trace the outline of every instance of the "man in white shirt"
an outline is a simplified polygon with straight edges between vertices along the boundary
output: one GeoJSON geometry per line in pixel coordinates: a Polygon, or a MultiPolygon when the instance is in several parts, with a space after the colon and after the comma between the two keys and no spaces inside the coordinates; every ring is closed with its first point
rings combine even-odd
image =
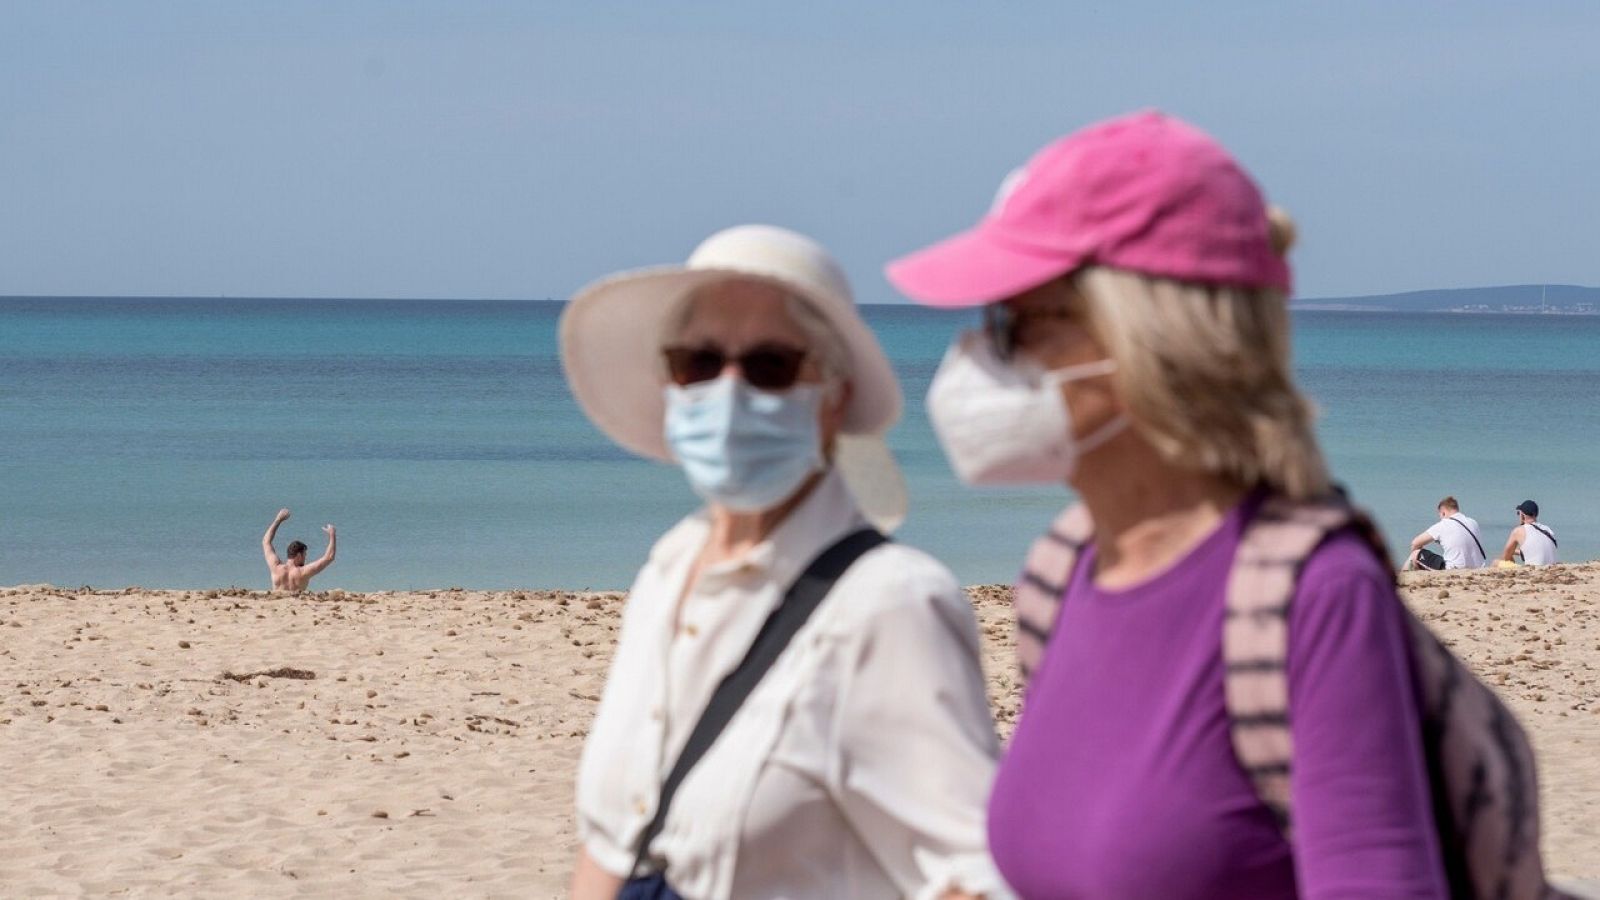
{"type": "Polygon", "coordinates": [[[1480,529],[1477,521],[1461,513],[1458,502],[1453,496],[1447,496],[1437,504],[1439,521],[1413,539],[1405,568],[1438,568],[1420,563],[1419,558],[1427,546],[1437,541],[1441,547],[1445,569],[1480,568],[1488,562],[1480,538],[1480,529]]]}
{"type": "Polygon", "coordinates": [[[1557,542],[1552,530],[1547,526],[1538,522],[1539,508],[1535,501],[1525,500],[1516,509],[1519,525],[1512,530],[1500,560],[1513,563],[1515,554],[1520,552],[1524,563],[1530,565],[1550,565],[1556,563],[1557,542]]]}

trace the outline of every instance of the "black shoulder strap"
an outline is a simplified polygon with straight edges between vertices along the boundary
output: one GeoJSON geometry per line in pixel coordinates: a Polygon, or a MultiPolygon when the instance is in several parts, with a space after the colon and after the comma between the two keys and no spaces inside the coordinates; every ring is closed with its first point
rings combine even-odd
{"type": "Polygon", "coordinates": [[[713,744],[740,707],[841,576],[861,556],[889,539],[876,530],[868,527],[845,536],[818,555],[788,589],[782,601],[763,624],[742,661],[718,684],[661,788],[655,814],[639,838],[630,876],[638,872],[650,845],[664,825],[674,795],[689,772],[713,744]]]}
{"type": "Polygon", "coordinates": [[[1528,525],[1538,531],[1550,540],[1553,546],[1559,546],[1552,532],[1536,523],[1529,522],[1528,525]]]}
{"type": "Polygon", "coordinates": [[[1487,555],[1476,534],[1464,522],[1452,515],[1448,518],[1453,521],[1465,530],[1474,541],[1480,552],[1480,556],[1487,560],[1487,555]]]}

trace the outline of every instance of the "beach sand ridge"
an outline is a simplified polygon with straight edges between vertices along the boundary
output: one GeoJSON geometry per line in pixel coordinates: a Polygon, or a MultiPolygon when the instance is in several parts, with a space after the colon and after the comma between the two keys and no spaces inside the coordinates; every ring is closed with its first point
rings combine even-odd
{"type": "MultiPolygon", "coordinates": [[[[9,897],[66,894],[312,896],[560,896],[573,857],[572,782],[584,735],[602,688],[623,602],[620,593],[443,590],[360,594],[338,591],[292,596],[235,589],[208,591],[101,590],[26,586],[0,589],[0,802],[0,892],[9,897]]],[[[1552,871],[1600,879],[1600,563],[1552,568],[1409,575],[1403,580],[1411,607],[1511,703],[1533,738],[1541,765],[1546,857],[1552,871]]],[[[1010,734],[1019,708],[1007,587],[970,588],[978,614],[990,692],[1001,734],[1010,734]]]]}

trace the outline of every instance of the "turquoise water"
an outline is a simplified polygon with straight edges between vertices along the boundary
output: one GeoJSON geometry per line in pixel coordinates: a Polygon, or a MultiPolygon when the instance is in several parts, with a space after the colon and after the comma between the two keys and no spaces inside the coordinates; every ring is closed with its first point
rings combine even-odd
{"type": "MultiPolygon", "coordinates": [[[[341,554],[317,586],[362,589],[421,587],[623,587],[657,536],[695,503],[675,469],[629,458],[590,427],[567,395],[555,353],[556,305],[457,301],[167,300],[0,299],[0,584],[47,581],[63,585],[193,587],[267,584],[258,538],[278,507],[295,510],[278,543],[301,538],[320,554],[322,522],[339,526],[341,554]]],[[[1400,544],[1429,524],[1436,498],[1452,492],[1483,525],[1494,553],[1513,524],[1512,506],[1528,496],[1540,501],[1568,559],[1600,557],[1600,318],[1299,313],[1294,323],[1300,378],[1325,411],[1320,431],[1338,474],[1400,544]]],[[[922,413],[921,398],[951,333],[972,318],[905,307],[871,307],[867,313],[901,374],[911,403],[891,442],[907,472],[914,508],[901,537],[944,558],[965,582],[1010,580],[1026,544],[1064,501],[1060,489],[970,491],[951,477],[922,413]]]]}

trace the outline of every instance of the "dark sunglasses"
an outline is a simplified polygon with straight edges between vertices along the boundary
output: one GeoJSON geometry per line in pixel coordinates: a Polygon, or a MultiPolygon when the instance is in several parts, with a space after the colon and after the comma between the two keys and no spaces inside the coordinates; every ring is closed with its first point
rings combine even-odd
{"type": "Polygon", "coordinates": [[[1067,310],[1035,310],[1025,315],[1018,315],[1010,304],[1004,303],[992,303],[983,307],[982,331],[998,359],[1004,362],[1012,361],[1021,343],[1018,334],[1028,322],[1043,320],[1069,320],[1074,317],[1067,310]]]}
{"type": "Polygon", "coordinates": [[[1016,327],[1017,317],[1009,305],[1002,303],[991,303],[982,308],[982,331],[996,356],[1000,361],[1009,362],[1013,358],[1016,348],[1016,327]]]}
{"type": "Polygon", "coordinates": [[[797,382],[803,362],[808,354],[803,350],[779,344],[760,344],[738,355],[729,355],[724,349],[711,345],[692,347],[667,347],[663,351],[670,377],[675,384],[683,386],[714,380],[722,373],[729,361],[736,363],[746,382],[757,389],[773,391],[787,390],[797,382]]]}

